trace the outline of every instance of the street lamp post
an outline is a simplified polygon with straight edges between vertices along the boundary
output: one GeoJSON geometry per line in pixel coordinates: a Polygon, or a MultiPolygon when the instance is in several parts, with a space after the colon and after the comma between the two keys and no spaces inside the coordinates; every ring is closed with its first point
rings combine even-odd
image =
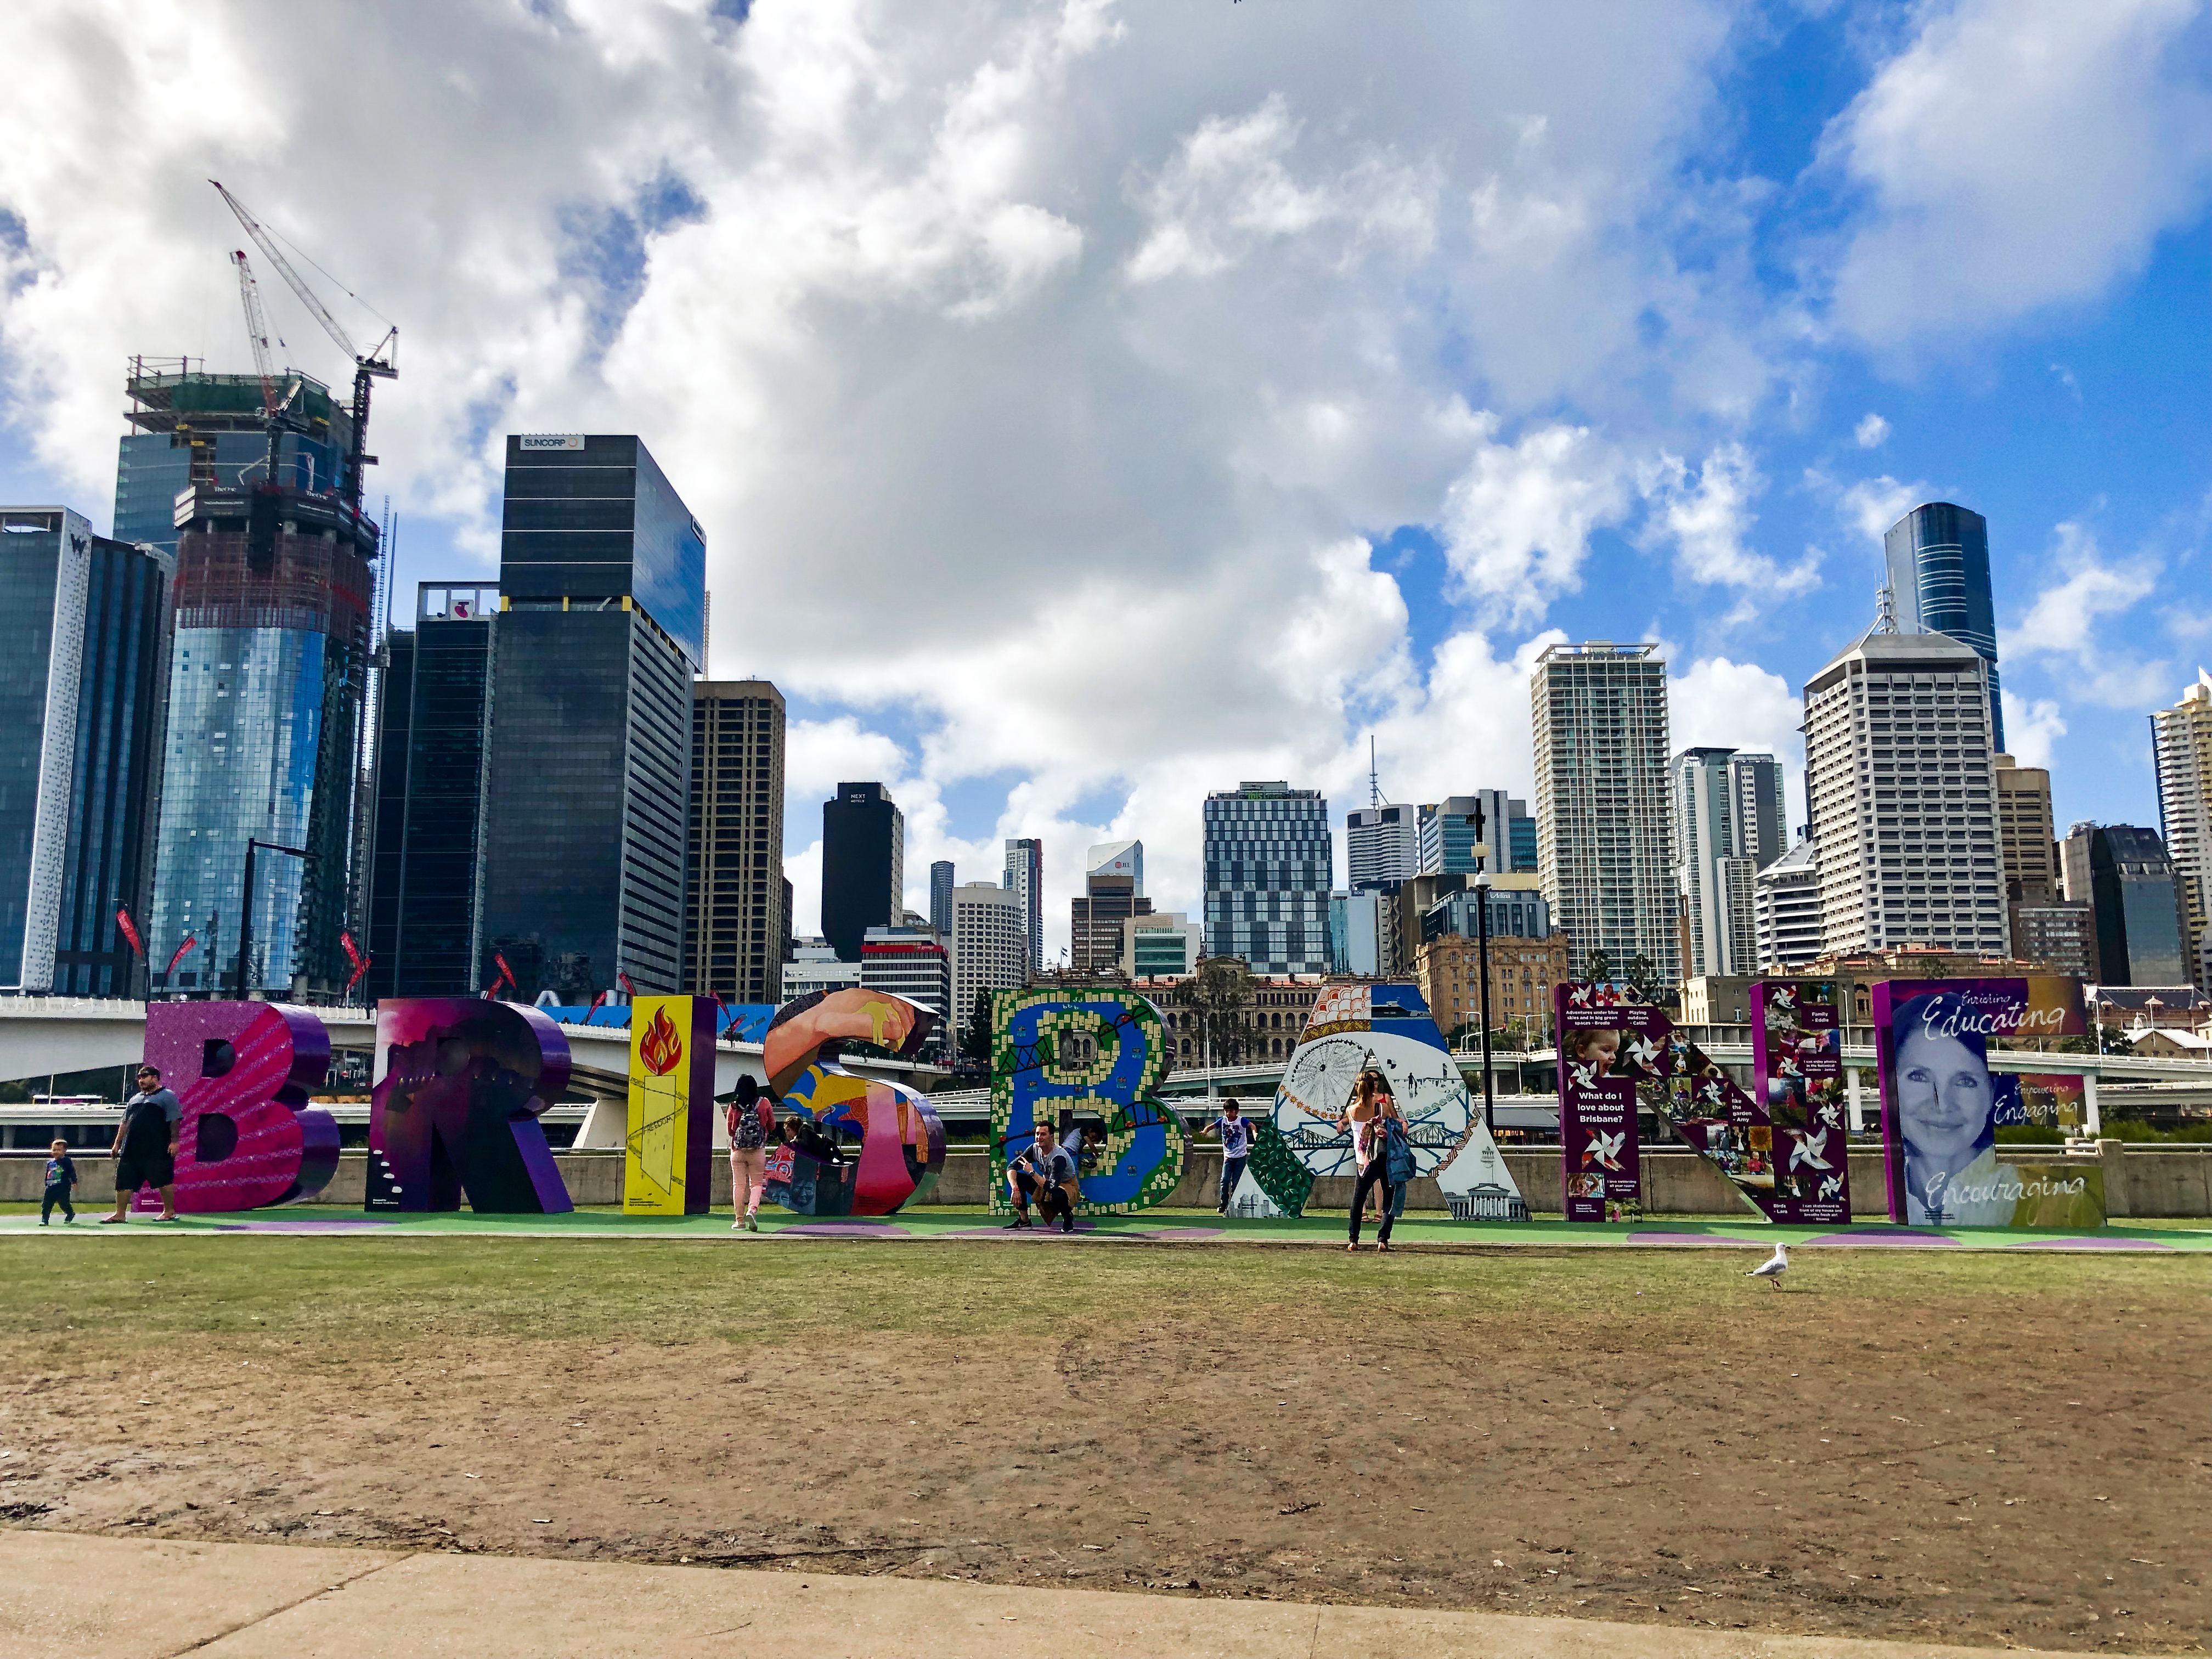
{"type": "Polygon", "coordinates": [[[1481,1058],[1486,1130],[1494,1137],[1495,1131],[1492,1045],[1491,978],[1488,949],[1490,893],[1492,881],[1487,870],[1478,872],[1474,878],[1477,907],[1481,1058]]]}
{"type": "Polygon", "coordinates": [[[262,848],[310,861],[319,855],[310,851],[249,837],[245,865],[240,939],[237,958],[236,981],[239,1000],[252,1000],[248,981],[253,915],[255,860],[257,849],[262,848]]]}

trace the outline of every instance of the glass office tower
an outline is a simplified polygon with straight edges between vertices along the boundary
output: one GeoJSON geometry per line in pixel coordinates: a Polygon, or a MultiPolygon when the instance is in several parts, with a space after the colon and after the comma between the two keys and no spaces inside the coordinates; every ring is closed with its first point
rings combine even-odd
{"type": "Polygon", "coordinates": [[[500,594],[490,583],[441,582],[419,585],[413,630],[395,630],[386,637],[380,691],[368,925],[369,997],[466,995],[483,988],[494,976],[480,971],[477,926],[481,809],[488,723],[491,645],[500,594]]]}
{"type": "Polygon", "coordinates": [[[858,962],[868,928],[898,925],[903,910],[904,817],[878,781],[840,781],[834,797],[824,802],[820,931],[842,961],[858,962]]]}
{"type": "Polygon", "coordinates": [[[1327,801],[1316,790],[1292,790],[1284,781],[1243,782],[1235,791],[1210,793],[1204,805],[1204,921],[1207,955],[1242,957],[1256,975],[1326,974],[1330,971],[1329,902],[1333,864],[1333,842],[1327,801]]]}
{"type": "Polygon", "coordinates": [[[63,507],[0,508],[0,659],[9,671],[0,678],[0,987],[76,995],[131,996],[143,992],[137,960],[118,921],[118,910],[143,929],[160,781],[170,561],[158,551],[94,536],[84,517],[63,507]]]}
{"type": "Polygon", "coordinates": [[[1891,527],[1884,538],[1887,578],[1895,606],[1899,632],[1942,633],[1971,647],[1986,661],[1994,750],[2005,750],[1986,520],[1981,515],[1952,503],[1936,501],[1917,507],[1891,527]]]}
{"type": "Polygon", "coordinates": [[[492,632],[490,708],[482,823],[477,969],[488,985],[503,957],[523,1000],[550,990],[562,1003],[586,1003],[626,975],[640,993],[680,990],[691,763],[692,677],[702,657],[705,599],[704,532],[635,435],[524,434],[507,438],[499,614],[492,632]]]}

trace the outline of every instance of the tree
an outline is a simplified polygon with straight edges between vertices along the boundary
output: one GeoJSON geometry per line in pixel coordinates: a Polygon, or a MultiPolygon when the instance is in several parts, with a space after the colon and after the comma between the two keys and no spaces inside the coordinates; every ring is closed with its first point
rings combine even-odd
{"type": "Polygon", "coordinates": [[[1201,959],[1193,975],[1177,986],[1175,999],[1180,1011],[1190,1016],[1190,1027],[1200,1045],[1197,1057],[1202,1060],[1210,1054],[1213,1064],[1241,1064],[1247,1044],[1253,1004],[1252,980],[1249,966],[1241,957],[1221,957],[1201,959]]]}
{"type": "Polygon", "coordinates": [[[1625,971],[1630,990],[1641,1002],[1659,1006],[1664,1002],[1672,988],[1658,977],[1656,966],[1646,953],[1639,951],[1630,961],[1625,971]]]}
{"type": "Polygon", "coordinates": [[[1589,983],[1603,983],[1607,981],[1613,977],[1613,965],[1609,957],[1601,945],[1592,949],[1584,960],[1584,978],[1589,983]]]}
{"type": "Polygon", "coordinates": [[[971,1016],[961,1037],[960,1050],[962,1058],[987,1069],[991,1066],[994,1011],[994,993],[986,990],[978,993],[971,1016]]]}

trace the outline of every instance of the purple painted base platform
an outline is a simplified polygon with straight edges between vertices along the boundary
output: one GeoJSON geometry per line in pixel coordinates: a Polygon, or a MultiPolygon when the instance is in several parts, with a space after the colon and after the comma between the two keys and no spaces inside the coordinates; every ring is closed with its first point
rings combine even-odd
{"type": "Polygon", "coordinates": [[[2020,1249],[2044,1248],[2050,1249],[2087,1249],[2162,1251],[2171,1251],[2174,1247],[2165,1243],[2144,1239],[2088,1237],[2038,1237],[2023,1240],[2007,1248],[2020,1249]]]}

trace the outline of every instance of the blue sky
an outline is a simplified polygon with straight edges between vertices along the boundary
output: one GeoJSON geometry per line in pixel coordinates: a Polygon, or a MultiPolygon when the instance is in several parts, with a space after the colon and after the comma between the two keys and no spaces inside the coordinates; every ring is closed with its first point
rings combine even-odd
{"type": "MultiPolygon", "coordinates": [[[[840,777],[884,777],[908,811],[914,901],[935,856],[991,877],[1003,836],[1043,836],[1054,936],[1090,842],[1139,835],[1164,906],[1194,903],[1200,797],[1248,776],[1286,776],[1356,805],[1374,733],[1385,788],[1404,799],[1529,781],[1525,665],[1547,638],[1658,639],[1669,653],[1675,741],[1776,748],[1795,769],[1796,689],[1871,619],[1881,526],[1919,499],[1951,498],[1989,517],[2014,749],[2053,766],[2058,819],[2155,822],[2144,718],[2211,659],[2212,19],[2202,0],[1403,4],[1354,11],[1323,0],[981,0],[400,4],[272,31],[180,7],[47,3],[21,7],[5,27],[29,76],[0,121],[0,495],[107,510],[125,356],[184,351],[245,367],[213,175],[402,325],[402,379],[379,392],[376,481],[401,512],[400,583],[494,568],[500,436],[509,430],[637,430],[707,527],[717,674],[774,677],[793,709],[786,848],[804,928],[813,912],[821,794],[840,777]],[[312,88],[335,61],[358,67],[362,159],[312,88]],[[130,124],[83,122],[84,107],[132,107],[130,124]]],[[[300,366],[336,380],[343,367],[283,293],[270,306],[300,366]]]]}

